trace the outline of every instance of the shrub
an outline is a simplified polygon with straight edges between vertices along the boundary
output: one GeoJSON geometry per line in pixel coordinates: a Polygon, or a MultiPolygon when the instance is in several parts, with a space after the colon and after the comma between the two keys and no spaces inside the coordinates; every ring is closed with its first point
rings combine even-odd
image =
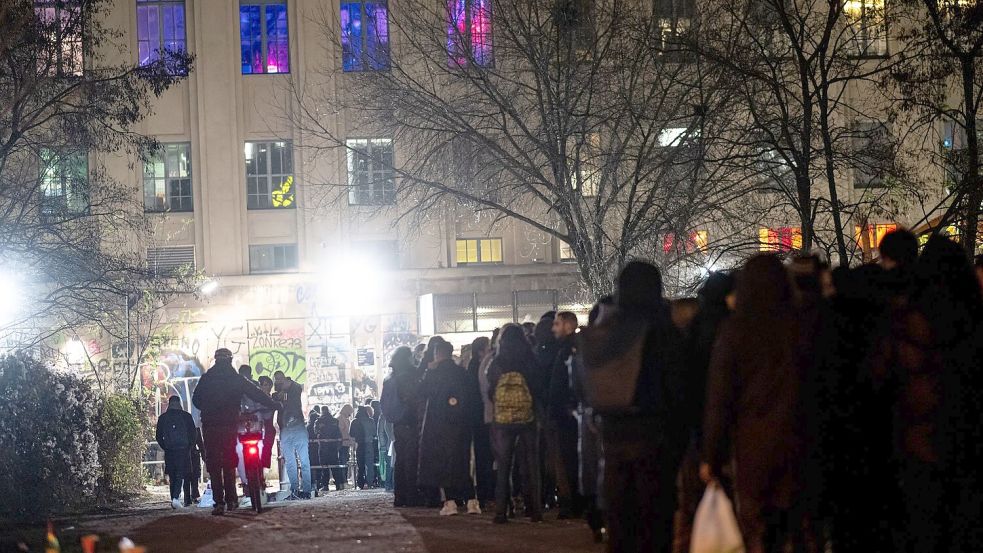
{"type": "Polygon", "coordinates": [[[138,401],[126,396],[117,394],[106,397],[100,403],[96,428],[101,472],[98,482],[98,499],[102,502],[123,498],[139,491],[142,485],[142,475],[141,462],[146,449],[148,423],[138,401]]]}
{"type": "Polygon", "coordinates": [[[0,513],[19,518],[37,518],[51,513],[78,510],[94,505],[96,500],[95,488],[100,473],[97,438],[94,423],[98,408],[98,399],[88,382],[74,375],[51,371],[43,364],[23,354],[0,358],[0,468],[0,498],[0,513]]]}

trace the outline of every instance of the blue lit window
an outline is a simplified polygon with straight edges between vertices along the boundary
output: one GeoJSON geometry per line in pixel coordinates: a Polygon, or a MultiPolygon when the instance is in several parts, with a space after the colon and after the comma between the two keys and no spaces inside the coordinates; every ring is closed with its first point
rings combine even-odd
{"type": "Polygon", "coordinates": [[[159,59],[162,51],[177,52],[186,52],[186,39],[185,6],[184,0],[137,0],[137,33],[138,55],[140,65],[146,65],[159,59]]]}
{"type": "Polygon", "coordinates": [[[287,5],[283,2],[243,1],[240,5],[240,30],[242,74],[289,73],[289,40],[287,16],[287,5]]]}
{"type": "Polygon", "coordinates": [[[390,69],[390,53],[388,23],[388,9],[386,0],[359,2],[342,2],[340,6],[340,17],[342,33],[343,68],[345,72],[374,71],[390,69]]]}

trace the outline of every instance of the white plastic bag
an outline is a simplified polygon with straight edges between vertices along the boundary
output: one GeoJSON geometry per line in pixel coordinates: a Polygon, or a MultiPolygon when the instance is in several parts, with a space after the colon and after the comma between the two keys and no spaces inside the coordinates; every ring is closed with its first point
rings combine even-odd
{"type": "Polygon", "coordinates": [[[198,508],[211,508],[215,505],[213,497],[211,485],[210,480],[204,492],[199,499],[198,508]]]}
{"type": "Polygon", "coordinates": [[[718,483],[714,482],[708,485],[696,512],[691,540],[690,553],[744,553],[745,549],[733,508],[730,501],[718,483]]]}

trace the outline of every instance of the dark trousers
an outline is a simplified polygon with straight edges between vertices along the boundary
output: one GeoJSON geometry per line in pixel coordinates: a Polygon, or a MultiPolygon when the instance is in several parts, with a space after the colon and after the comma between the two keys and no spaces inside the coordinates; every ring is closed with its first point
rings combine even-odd
{"type": "Polygon", "coordinates": [[[529,506],[534,516],[541,516],[543,507],[540,494],[541,484],[537,425],[535,423],[526,425],[503,425],[493,424],[491,428],[491,436],[496,462],[498,466],[496,488],[496,516],[506,516],[510,497],[510,469],[514,459],[518,466],[523,482],[523,488],[527,491],[529,506]]]}
{"type": "Polygon", "coordinates": [[[642,551],[654,553],[667,553],[671,550],[673,534],[673,519],[676,506],[676,492],[675,479],[677,475],[678,462],[674,462],[656,448],[635,442],[626,443],[604,440],[604,493],[607,505],[607,525],[609,537],[608,552],[642,551]]]}
{"type": "Polygon", "coordinates": [[[481,501],[489,501],[494,499],[496,482],[495,478],[494,455],[491,444],[490,425],[486,424],[475,425],[473,432],[473,444],[475,464],[476,488],[477,498],[481,501]]]}
{"type": "Polygon", "coordinates": [[[183,488],[187,490],[185,494],[185,503],[191,501],[190,490],[190,453],[189,449],[165,451],[165,471],[169,479],[170,495],[170,499],[179,499],[183,488]]]}
{"type": "Polygon", "coordinates": [[[356,452],[357,467],[356,480],[356,486],[360,488],[374,486],[376,478],[376,461],[375,454],[377,447],[372,441],[365,443],[359,443],[356,452]]]}
{"type": "Polygon", "coordinates": [[[237,438],[237,431],[236,426],[203,426],[202,430],[205,449],[205,463],[212,482],[213,495],[216,505],[225,505],[239,502],[235,485],[238,461],[238,456],[236,452],[237,438]]]}
{"type": "Polygon", "coordinates": [[[331,470],[337,490],[341,490],[344,489],[348,482],[349,471],[348,466],[350,459],[351,452],[349,446],[342,446],[338,448],[338,465],[343,465],[343,468],[336,468],[331,470]]]}
{"type": "Polygon", "coordinates": [[[273,451],[276,438],[276,429],[272,418],[264,422],[263,448],[262,455],[262,462],[264,467],[268,469],[271,468],[273,451]]]}
{"type": "Polygon", "coordinates": [[[576,513],[582,506],[582,500],[578,488],[579,459],[578,452],[579,429],[577,420],[572,417],[551,420],[547,428],[547,437],[549,444],[549,453],[555,477],[556,489],[561,512],[568,515],[576,513]]]}
{"type": "Polygon", "coordinates": [[[394,505],[412,507],[423,505],[418,489],[417,482],[419,455],[419,432],[416,425],[394,425],[394,450],[395,454],[394,477],[394,505]]]}

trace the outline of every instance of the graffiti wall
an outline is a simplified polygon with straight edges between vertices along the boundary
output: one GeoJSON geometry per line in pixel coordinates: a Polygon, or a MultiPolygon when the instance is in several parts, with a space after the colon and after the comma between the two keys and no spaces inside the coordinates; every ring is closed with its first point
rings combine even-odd
{"type": "Polygon", "coordinates": [[[263,376],[272,377],[275,372],[281,371],[288,377],[301,384],[307,383],[307,368],[305,348],[305,335],[304,321],[299,319],[289,320],[252,321],[248,322],[248,339],[249,363],[253,368],[254,379],[263,376]]]}

